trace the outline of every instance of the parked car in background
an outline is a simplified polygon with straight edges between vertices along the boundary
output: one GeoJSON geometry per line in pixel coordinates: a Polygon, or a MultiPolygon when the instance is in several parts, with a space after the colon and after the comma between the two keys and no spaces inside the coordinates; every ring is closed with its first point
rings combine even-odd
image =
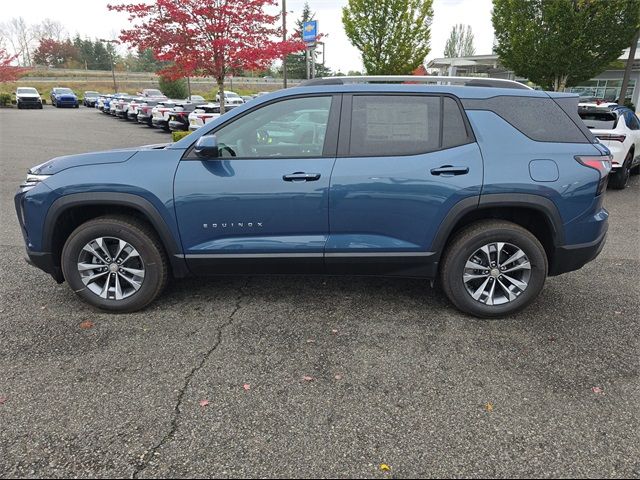
{"type": "MultiPolygon", "coordinates": [[[[453,306],[478,318],[511,316],[532,303],[542,291],[546,278],[579,269],[598,255],[605,244],[609,215],[602,203],[611,165],[610,151],[595,138],[578,117],[577,95],[532,90],[515,82],[493,79],[405,76],[393,80],[413,84],[390,84],[386,77],[346,77],[314,80],[238,107],[175,143],[59,157],[31,168],[13,200],[30,261],[60,282],[67,281],[72,291],[92,306],[116,313],[142,309],[161,294],[170,277],[267,273],[365,274],[438,280],[453,306]],[[301,130],[297,119],[309,113],[301,130]],[[415,83],[446,82],[450,84],[428,85],[415,83]]],[[[549,292],[545,301],[559,301],[556,294],[549,292]]]]}
{"type": "Polygon", "coordinates": [[[41,109],[43,108],[42,101],[41,97],[39,93],[36,88],[30,87],[18,87],[15,94],[16,98],[16,104],[18,109],[29,108],[36,108],[41,109]]]}
{"type": "Polygon", "coordinates": [[[190,95],[192,96],[188,97],[183,101],[188,102],[190,102],[198,104],[202,104],[207,103],[206,99],[203,97],[199,95],[190,95]]]}
{"type": "Polygon", "coordinates": [[[169,101],[158,102],[156,106],[151,110],[151,126],[169,131],[169,127],[168,123],[170,112],[179,101],[180,100],[167,100],[169,101]]]}
{"type": "MultiPolygon", "coordinates": [[[[225,105],[232,105],[236,106],[241,105],[245,103],[243,99],[237,93],[230,91],[224,91],[225,101],[225,105]]],[[[219,103],[220,101],[220,94],[218,93],[215,101],[219,103]]]]}
{"type": "Polygon", "coordinates": [[[622,189],[626,187],[631,173],[638,173],[640,169],[640,121],[635,113],[631,109],[612,103],[580,103],[578,109],[579,117],[591,131],[610,151],[612,155],[612,171],[609,176],[609,187],[616,189],[622,189]]]}
{"type": "Polygon", "coordinates": [[[136,119],[138,123],[147,125],[152,128],[152,119],[153,115],[152,110],[161,101],[152,100],[148,100],[144,102],[137,106],[137,114],[136,119]]]}
{"type": "Polygon", "coordinates": [[[51,102],[54,107],[61,107],[68,106],[76,108],[80,107],[79,106],[79,102],[77,97],[73,91],[69,88],[63,87],[56,87],[51,90],[50,98],[51,102]]]}
{"type": "Polygon", "coordinates": [[[241,96],[241,97],[245,103],[250,101],[253,100],[254,97],[249,95],[243,95],[245,96],[241,96]]]}
{"type": "Polygon", "coordinates": [[[99,92],[93,91],[85,91],[83,95],[83,105],[86,107],[94,107],[100,95],[99,92]]]}
{"type": "Polygon", "coordinates": [[[168,125],[170,131],[187,131],[189,128],[189,115],[199,106],[194,103],[184,103],[182,104],[176,104],[173,109],[169,112],[168,125]]]}
{"type": "Polygon", "coordinates": [[[156,99],[163,98],[168,98],[158,89],[143,89],[139,94],[140,97],[151,98],[158,98],[156,99]]]}
{"type": "Polygon", "coordinates": [[[200,105],[188,115],[189,130],[192,131],[196,130],[213,120],[217,119],[220,115],[220,105],[217,103],[209,103],[202,105],[200,105]]]}

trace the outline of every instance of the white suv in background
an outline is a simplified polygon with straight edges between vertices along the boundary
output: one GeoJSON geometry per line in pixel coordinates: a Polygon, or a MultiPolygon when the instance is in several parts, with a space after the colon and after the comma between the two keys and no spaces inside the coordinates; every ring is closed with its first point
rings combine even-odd
{"type": "MultiPolygon", "coordinates": [[[[236,106],[244,104],[245,102],[240,95],[232,91],[224,91],[225,101],[225,106],[231,105],[236,106]]],[[[220,96],[218,92],[216,95],[216,102],[220,103],[220,96]]]]}
{"type": "Polygon", "coordinates": [[[599,140],[603,144],[610,150],[613,156],[612,165],[612,171],[609,176],[609,186],[615,189],[622,189],[626,187],[631,173],[640,173],[640,121],[634,112],[629,108],[615,104],[580,103],[579,108],[579,114],[585,124],[599,140]]]}

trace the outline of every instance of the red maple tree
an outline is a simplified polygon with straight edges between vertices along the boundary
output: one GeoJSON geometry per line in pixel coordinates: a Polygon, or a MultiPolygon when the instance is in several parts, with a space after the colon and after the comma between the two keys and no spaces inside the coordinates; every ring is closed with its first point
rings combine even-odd
{"type": "Polygon", "coordinates": [[[220,94],[221,111],[224,112],[224,80],[226,75],[232,71],[266,69],[273,60],[304,49],[304,43],[299,39],[281,41],[282,31],[276,26],[280,16],[267,13],[266,9],[278,3],[274,0],[155,0],[153,3],[135,3],[109,6],[110,10],[129,13],[129,20],[134,26],[121,32],[120,40],[140,49],[151,48],[158,60],[169,62],[169,66],[159,70],[159,74],[171,79],[181,78],[187,76],[210,76],[216,79],[220,94]]]}
{"type": "Polygon", "coordinates": [[[12,56],[4,49],[0,47],[0,83],[7,82],[11,82],[15,81],[28,72],[28,68],[21,67],[12,65],[12,63],[17,57],[17,55],[12,56]]]}

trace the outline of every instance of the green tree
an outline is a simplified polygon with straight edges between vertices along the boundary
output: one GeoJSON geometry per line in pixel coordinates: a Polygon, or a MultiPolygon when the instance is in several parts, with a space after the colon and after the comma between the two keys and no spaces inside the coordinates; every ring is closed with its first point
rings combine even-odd
{"type": "Polygon", "coordinates": [[[163,94],[170,98],[176,99],[180,99],[185,98],[188,96],[187,84],[184,78],[176,80],[171,80],[161,76],[159,79],[159,88],[163,94]]]}
{"type": "Polygon", "coordinates": [[[546,89],[560,90],[593,77],[606,69],[609,63],[617,59],[629,44],[639,24],[640,4],[637,0],[495,0],[492,19],[497,43],[495,50],[504,66],[513,69],[516,74],[525,77],[546,89]]]}
{"type": "Polygon", "coordinates": [[[109,51],[105,47],[103,43],[97,40],[93,44],[94,55],[93,60],[92,69],[99,70],[111,70],[111,61],[109,51]]]}
{"type": "Polygon", "coordinates": [[[162,64],[156,58],[154,54],[152,49],[148,48],[138,52],[137,61],[137,66],[136,70],[144,72],[153,72],[161,68],[162,64]]]}
{"type": "Polygon", "coordinates": [[[471,56],[475,54],[475,49],[473,45],[474,40],[474,36],[470,26],[468,25],[458,24],[453,27],[450,33],[450,35],[445,45],[444,56],[450,58],[471,56]]]}
{"type": "Polygon", "coordinates": [[[429,51],[430,29],[431,19],[433,15],[432,0],[349,0],[347,6],[343,8],[342,19],[346,34],[354,46],[360,50],[366,72],[371,75],[411,74],[424,60],[429,51]]]}

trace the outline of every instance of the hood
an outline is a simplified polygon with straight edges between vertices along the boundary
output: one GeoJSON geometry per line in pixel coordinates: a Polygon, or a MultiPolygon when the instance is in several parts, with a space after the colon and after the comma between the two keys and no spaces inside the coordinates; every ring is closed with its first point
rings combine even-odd
{"type": "Polygon", "coordinates": [[[81,154],[57,157],[41,164],[35,166],[30,169],[30,173],[40,175],[52,175],[69,168],[99,164],[120,163],[125,162],[135,155],[138,151],[156,149],[162,149],[171,144],[156,144],[150,145],[99,152],[81,154]]]}
{"type": "Polygon", "coordinates": [[[16,94],[16,97],[21,98],[40,98],[40,95],[36,93],[19,93],[21,94],[16,94]]]}

